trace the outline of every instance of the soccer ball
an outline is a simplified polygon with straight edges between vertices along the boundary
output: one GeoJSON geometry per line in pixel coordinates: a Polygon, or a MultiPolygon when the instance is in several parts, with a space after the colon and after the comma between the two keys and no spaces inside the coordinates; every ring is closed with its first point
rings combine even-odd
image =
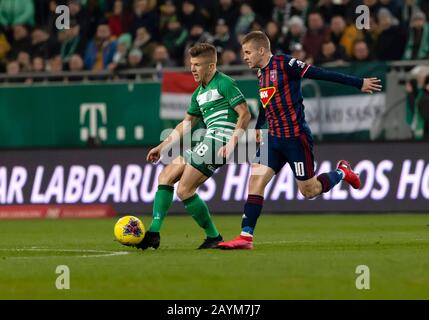
{"type": "Polygon", "coordinates": [[[141,220],[136,217],[132,216],[124,216],[117,221],[114,227],[114,235],[116,240],[122,244],[127,245],[135,245],[139,243],[144,238],[145,232],[145,228],[141,220]]]}

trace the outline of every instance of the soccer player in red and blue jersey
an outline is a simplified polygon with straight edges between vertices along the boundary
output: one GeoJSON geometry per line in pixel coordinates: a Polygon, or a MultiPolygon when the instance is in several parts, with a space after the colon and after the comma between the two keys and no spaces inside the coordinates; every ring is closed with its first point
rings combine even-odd
{"type": "MultiPolygon", "coordinates": [[[[287,162],[292,169],[300,191],[304,197],[310,199],[330,190],[343,179],[357,190],[361,184],[359,176],[352,169],[349,163],[343,159],[339,162],[336,170],[315,176],[313,150],[313,141],[310,129],[305,119],[303,100],[301,89],[301,79],[306,78],[331,81],[355,87],[363,92],[370,93],[381,91],[381,81],[376,78],[367,78],[363,79],[319,68],[305,63],[287,55],[272,55],[268,38],[263,32],[255,31],[246,35],[242,41],[244,59],[250,68],[259,68],[258,73],[259,88],[262,105],[256,126],[257,131],[256,138],[257,142],[261,142],[261,134],[260,129],[268,121],[268,163],[253,163],[249,183],[248,198],[244,208],[241,234],[233,240],[219,243],[219,247],[226,249],[253,249],[253,233],[263,205],[264,189],[275,174],[277,174],[287,162]]],[[[256,159],[260,158],[258,153],[256,159]]]]}

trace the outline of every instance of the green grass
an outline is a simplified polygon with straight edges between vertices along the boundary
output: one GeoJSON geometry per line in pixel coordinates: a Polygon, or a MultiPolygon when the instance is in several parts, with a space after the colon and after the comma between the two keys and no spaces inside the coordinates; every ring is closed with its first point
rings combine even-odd
{"type": "MultiPolygon", "coordinates": [[[[429,299],[429,215],[388,215],[263,215],[257,227],[255,249],[250,251],[194,250],[203,241],[203,235],[189,216],[167,216],[162,236],[161,249],[143,252],[114,243],[112,232],[115,219],[88,220],[0,221],[0,299],[429,299]],[[370,269],[370,290],[357,290],[355,286],[356,277],[355,270],[358,265],[367,265],[370,269]],[[57,290],[54,284],[58,275],[55,271],[58,265],[67,265],[70,269],[70,290],[57,290]],[[121,251],[129,254],[114,256],[99,256],[121,251]]],[[[238,233],[241,216],[218,216],[214,219],[226,239],[234,237],[238,233]]],[[[145,216],[143,221],[147,226],[149,219],[145,216]]]]}

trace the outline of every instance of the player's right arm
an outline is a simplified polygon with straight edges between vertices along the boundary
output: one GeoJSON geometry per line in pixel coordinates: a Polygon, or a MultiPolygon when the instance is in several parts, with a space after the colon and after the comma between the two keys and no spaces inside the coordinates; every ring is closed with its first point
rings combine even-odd
{"type": "Polygon", "coordinates": [[[261,143],[262,141],[262,134],[261,130],[264,125],[266,121],[266,118],[265,111],[261,102],[259,104],[259,112],[257,120],[255,125],[256,135],[256,141],[257,143],[261,143]]]}
{"type": "Polygon", "coordinates": [[[174,144],[182,138],[185,134],[189,132],[194,125],[200,120],[200,117],[194,116],[196,115],[186,114],[184,120],[178,124],[175,128],[164,141],[155,147],[150,150],[147,156],[147,161],[152,162],[152,163],[157,162],[160,158],[162,150],[170,148],[174,144]]]}
{"type": "Polygon", "coordinates": [[[187,133],[191,130],[191,129],[200,119],[202,115],[197,102],[196,97],[198,89],[196,90],[192,96],[191,102],[184,119],[175,128],[165,140],[160,144],[156,147],[150,150],[147,156],[147,161],[154,163],[160,159],[162,150],[169,148],[183,137],[187,133]]]}

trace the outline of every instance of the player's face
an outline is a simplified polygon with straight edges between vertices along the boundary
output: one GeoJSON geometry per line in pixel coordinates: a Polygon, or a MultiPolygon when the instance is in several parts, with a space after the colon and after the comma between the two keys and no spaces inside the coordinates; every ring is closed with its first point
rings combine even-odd
{"type": "Polygon", "coordinates": [[[261,55],[260,50],[257,49],[255,44],[251,41],[246,43],[245,42],[242,46],[243,54],[244,61],[248,64],[249,68],[254,68],[261,67],[260,64],[262,59],[261,55]]]}
{"type": "Polygon", "coordinates": [[[209,59],[202,57],[191,57],[190,59],[191,67],[191,71],[195,81],[199,83],[205,82],[205,81],[208,77],[210,73],[215,67],[215,63],[214,63],[209,59]]]}

